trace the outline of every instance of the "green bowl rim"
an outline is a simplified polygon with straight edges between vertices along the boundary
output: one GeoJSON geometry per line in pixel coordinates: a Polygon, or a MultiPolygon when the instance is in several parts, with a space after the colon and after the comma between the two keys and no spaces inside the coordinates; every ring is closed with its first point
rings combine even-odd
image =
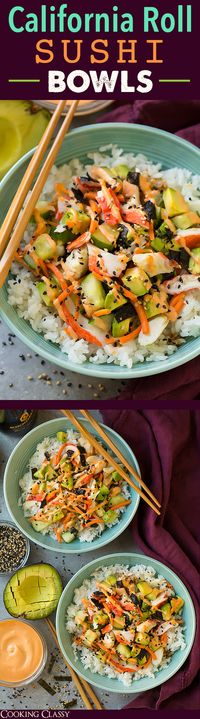
{"type": "MultiPolygon", "coordinates": [[[[29,531],[24,528],[22,529],[20,522],[16,519],[10,506],[10,502],[8,496],[8,481],[10,465],[12,462],[16,451],[22,446],[24,441],[36,432],[38,428],[42,428],[53,423],[66,422],[73,428],[72,422],[63,416],[48,420],[30,430],[17,444],[12,451],[5,468],[3,480],[3,489],[5,502],[10,516],[16,525],[30,541],[37,545],[42,547],[48,551],[52,552],[53,551],[65,555],[72,555],[76,553],[81,554],[92,551],[96,551],[109,544],[120,536],[127,528],[132,521],[138,509],[140,499],[140,495],[135,493],[135,503],[130,516],[125,519],[126,513],[126,508],[118,523],[115,526],[116,528],[111,539],[103,539],[104,531],[98,539],[99,541],[98,547],[94,547],[93,543],[80,543],[80,547],[76,548],[73,553],[72,547],[69,551],[67,544],[62,545],[48,546],[39,539],[35,539],[30,535],[29,531]],[[63,545],[65,549],[61,549],[63,545]],[[120,527],[121,523],[124,525],[120,527]]],[[[117,432],[100,421],[99,423],[105,431],[109,430],[113,436],[113,440],[119,437],[123,444],[128,448],[132,455],[133,461],[137,471],[141,475],[140,467],[134,452],[126,440],[117,432]]],[[[89,421],[81,417],[81,422],[89,426],[89,421]]],[[[127,508],[132,505],[128,505],[127,508]]]]}
{"type": "MultiPolygon", "coordinates": [[[[95,563],[98,562],[100,566],[102,561],[107,560],[120,561],[123,565],[123,557],[128,562],[129,556],[132,562],[136,556],[136,563],[145,564],[145,561],[154,563],[157,567],[157,574],[161,573],[161,567],[163,570],[163,577],[166,568],[185,590],[192,617],[191,636],[188,645],[185,649],[185,653],[183,661],[181,656],[176,668],[169,671],[167,678],[160,682],[158,677],[159,675],[159,670],[154,679],[150,677],[150,682],[153,681],[152,687],[148,687],[141,689],[141,692],[146,691],[162,684],[169,680],[180,668],[185,662],[192,648],[194,642],[196,627],[196,613],[193,601],[187,588],[183,581],[179,577],[176,572],[162,562],[144,554],[140,554],[135,551],[131,552],[127,552],[110,554],[91,561],[81,568],[79,569],[67,583],[62,593],[57,606],[56,615],[56,630],[59,644],[64,655],[71,666],[77,672],[77,666],[76,661],[72,662],[68,655],[67,656],[63,645],[59,626],[60,612],[62,604],[68,589],[79,576],[80,578],[85,569],[91,567],[91,571],[95,563]]],[[[82,672],[79,667],[79,673],[81,677],[99,689],[120,694],[135,693],[140,693],[138,686],[134,687],[134,683],[128,687],[122,684],[122,688],[107,688],[103,683],[101,685],[93,679],[89,681],[87,675],[84,671],[82,672]]],[[[105,675],[97,675],[105,682],[107,678],[105,675]]],[[[169,670],[170,664],[163,669],[169,670]]]]}
{"type": "MultiPolygon", "coordinates": [[[[108,379],[131,379],[152,376],[169,371],[190,361],[200,354],[200,338],[193,337],[181,347],[182,353],[179,363],[176,351],[161,361],[139,363],[131,368],[118,366],[116,364],[113,372],[113,364],[95,364],[88,361],[82,364],[75,363],[71,366],[68,356],[60,351],[59,356],[53,356],[51,352],[51,342],[46,340],[47,349],[39,346],[37,349],[40,356],[41,356],[51,363],[70,371],[87,376],[108,379]]],[[[164,130],[146,125],[119,122],[115,122],[114,127],[118,129],[143,131],[149,134],[160,136],[167,139],[183,148],[185,147],[200,157],[200,149],[186,140],[164,130]]],[[[23,330],[16,328],[14,320],[7,317],[7,312],[1,309],[0,315],[6,323],[10,329],[14,330],[18,338],[33,351],[35,350],[35,343],[33,339],[26,336],[23,330]]],[[[20,158],[6,174],[0,183],[0,191],[4,188],[7,182],[12,176],[21,166],[26,161],[31,158],[36,148],[33,148],[20,158]]],[[[94,130],[109,129],[114,123],[108,122],[81,126],[70,131],[68,138],[71,134],[76,135],[84,134],[94,130]]],[[[24,321],[29,330],[29,325],[24,319],[24,321]]]]}

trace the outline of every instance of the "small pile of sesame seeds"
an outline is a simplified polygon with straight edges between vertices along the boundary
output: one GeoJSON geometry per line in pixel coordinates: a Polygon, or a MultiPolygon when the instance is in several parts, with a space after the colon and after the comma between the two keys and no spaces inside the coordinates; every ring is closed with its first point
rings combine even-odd
{"type": "Polygon", "coordinates": [[[1,524],[0,527],[0,573],[4,573],[11,572],[15,569],[20,566],[26,554],[27,545],[25,537],[15,528],[5,524],[1,524]]]}

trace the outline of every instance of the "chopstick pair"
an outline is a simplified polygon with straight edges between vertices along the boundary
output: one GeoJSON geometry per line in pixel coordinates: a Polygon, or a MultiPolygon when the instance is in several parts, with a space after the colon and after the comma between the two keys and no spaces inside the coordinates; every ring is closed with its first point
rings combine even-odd
{"type": "Polygon", "coordinates": [[[126,468],[129,473],[133,475],[138,484],[136,484],[124,470],[99,442],[94,435],[92,435],[70,410],[61,410],[62,412],[92,445],[118,472],[123,478],[140,496],[154,511],[158,515],[160,515],[161,504],[150,490],[142,479],[141,476],[137,474],[133,467],[124,457],[114,443],[106,433],[102,427],[87,410],[80,410],[81,414],[85,417],[102,438],[104,441],[114,453],[126,468]],[[146,494],[141,490],[140,485],[145,490],[146,494]]]}
{"type": "Polygon", "coordinates": [[[85,705],[86,709],[91,710],[95,708],[102,711],[103,707],[90,685],[83,678],[79,678],[66,659],[60,647],[57,637],[55,626],[49,618],[46,618],[46,622],[50,631],[59,650],[63,658],[65,664],[81,697],[85,705]],[[92,702],[94,706],[93,708],[92,702]]]}
{"type": "Polygon", "coordinates": [[[48,176],[64,138],[69,129],[78,104],[79,100],[74,100],[66,116],[50,149],[31,192],[30,196],[18,219],[18,216],[36,174],[61,116],[65,108],[66,100],[62,100],[58,104],[29,164],[5,218],[0,231],[0,287],[2,287],[6,279],[20,242],[48,176]],[[12,237],[10,236],[13,229],[12,237]]]}

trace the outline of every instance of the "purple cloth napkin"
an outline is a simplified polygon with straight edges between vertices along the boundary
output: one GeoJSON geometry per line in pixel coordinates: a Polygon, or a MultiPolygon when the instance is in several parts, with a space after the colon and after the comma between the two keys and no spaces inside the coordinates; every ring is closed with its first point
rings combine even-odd
{"type": "Polygon", "coordinates": [[[116,409],[104,411],[104,421],[115,429],[131,446],[139,463],[143,479],[157,497],[161,503],[161,516],[159,517],[141,500],[138,511],[132,525],[133,538],[145,554],[161,561],[175,571],[188,588],[195,606],[197,617],[197,628],[192,651],[181,669],[169,680],[161,686],[142,694],[125,708],[144,709],[196,709],[200,707],[199,673],[200,663],[200,629],[199,606],[200,584],[198,571],[200,554],[198,541],[200,536],[199,523],[199,461],[200,439],[200,411],[175,410],[133,410],[129,411],[116,409]]]}
{"type": "MultiPolygon", "coordinates": [[[[101,122],[125,122],[147,124],[176,134],[200,147],[200,101],[184,102],[178,102],[139,100],[131,104],[126,104],[121,102],[116,103],[114,109],[101,117],[101,122]]],[[[133,399],[197,399],[200,395],[200,362],[198,357],[180,368],[177,368],[169,372],[160,374],[152,380],[152,378],[133,380],[128,384],[127,389],[124,393],[120,395],[120,399],[124,398],[133,399]]]]}

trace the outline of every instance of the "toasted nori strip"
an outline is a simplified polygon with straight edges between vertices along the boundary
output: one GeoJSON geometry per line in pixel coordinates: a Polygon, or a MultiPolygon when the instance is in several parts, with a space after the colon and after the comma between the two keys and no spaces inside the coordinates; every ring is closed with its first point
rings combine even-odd
{"type": "Polygon", "coordinates": [[[131,600],[133,603],[134,604],[137,606],[137,605],[141,605],[139,604],[141,603],[136,594],[132,593],[130,596],[131,600]]]}
{"type": "Polygon", "coordinates": [[[120,231],[120,233],[117,240],[116,247],[117,250],[122,247],[126,247],[127,245],[127,236],[129,231],[127,227],[124,225],[119,225],[120,231]]]}
{"type": "Polygon", "coordinates": [[[145,657],[147,657],[148,653],[144,648],[142,648],[138,656],[138,660],[139,658],[140,660],[144,658],[145,657]]]}
{"type": "Polygon", "coordinates": [[[179,261],[180,257],[179,255],[179,251],[178,251],[171,249],[170,249],[168,253],[168,256],[170,260],[172,260],[179,261]]]}
{"type": "Polygon", "coordinates": [[[134,316],[136,315],[133,305],[129,302],[128,302],[122,306],[113,311],[115,318],[118,323],[124,321],[124,320],[134,316]]]}
{"type": "Polygon", "coordinates": [[[75,199],[79,202],[83,203],[87,203],[87,199],[85,199],[83,194],[81,190],[80,189],[76,187],[72,187],[72,189],[75,199]]]}
{"type": "Polygon", "coordinates": [[[156,208],[154,203],[150,200],[149,200],[145,202],[144,206],[144,210],[146,215],[148,219],[148,220],[152,220],[156,219],[156,208]]]}
{"type": "Polygon", "coordinates": [[[138,186],[139,186],[139,183],[140,173],[136,171],[132,170],[130,172],[129,170],[127,177],[127,181],[138,186]]]}
{"type": "Polygon", "coordinates": [[[46,690],[50,695],[54,696],[56,693],[56,692],[45,680],[41,678],[41,679],[38,680],[38,682],[42,688],[46,690]]]}
{"type": "Polygon", "coordinates": [[[179,254],[179,262],[184,269],[188,269],[189,261],[190,258],[188,253],[187,252],[184,248],[181,248],[179,254]]]}
{"type": "Polygon", "coordinates": [[[163,621],[163,619],[162,612],[158,610],[156,610],[153,614],[153,616],[154,618],[159,620],[162,621],[163,621]]]}
{"type": "Polygon", "coordinates": [[[35,479],[34,475],[38,468],[36,467],[35,467],[31,468],[31,470],[32,478],[35,479]]]}
{"type": "Polygon", "coordinates": [[[70,682],[72,681],[72,677],[67,675],[54,675],[54,678],[55,680],[60,682],[65,681],[70,682]]]}

